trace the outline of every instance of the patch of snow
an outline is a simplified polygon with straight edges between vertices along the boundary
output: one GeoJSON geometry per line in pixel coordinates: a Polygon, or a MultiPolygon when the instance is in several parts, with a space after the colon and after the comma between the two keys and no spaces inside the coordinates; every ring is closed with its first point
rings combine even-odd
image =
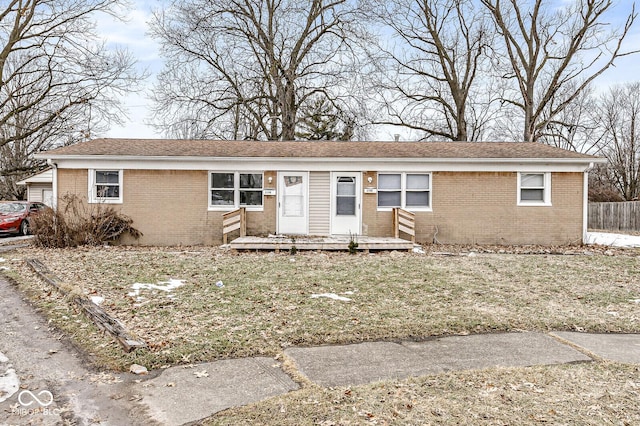
{"type": "Polygon", "coordinates": [[[599,245],[614,247],[631,248],[640,247],[640,236],[635,236],[623,234],[594,232],[587,232],[586,244],[599,245]]]}
{"type": "Polygon", "coordinates": [[[7,357],[1,352],[0,353],[0,363],[7,363],[9,361],[7,357]]]}
{"type": "Polygon", "coordinates": [[[426,254],[426,253],[422,248],[421,246],[417,245],[413,247],[413,253],[422,254],[426,254]]]}
{"type": "Polygon", "coordinates": [[[0,263],[1,263],[6,261],[7,260],[1,257],[0,258],[0,263]]]}
{"type": "Polygon", "coordinates": [[[148,374],[148,369],[144,366],[137,364],[132,364],[130,367],[129,371],[134,374],[139,375],[144,375],[148,374]]]}
{"type": "Polygon", "coordinates": [[[630,302],[638,304],[640,304],[640,299],[630,299],[630,302]]]}
{"type": "Polygon", "coordinates": [[[141,290],[145,289],[158,290],[168,292],[173,290],[185,284],[185,280],[169,279],[169,281],[163,282],[159,282],[158,284],[142,283],[134,283],[132,286],[133,292],[129,292],[127,296],[135,297],[139,296],[141,290]]]}
{"type": "Polygon", "coordinates": [[[10,368],[4,373],[0,375],[0,403],[3,402],[15,394],[19,389],[20,385],[20,381],[14,369],[10,368]]]}
{"type": "Polygon", "coordinates": [[[5,266],[1,266],[0,269],[1,270],[6,270],[6,271],[10,270],[10,268],[5,266]]]}
{"type": "Polygon", "coordinates": [[[103,303],[105,299],[103,297],[97,296],[92,296],[90,299],[94,304],[99,305],[103,303]]]}
{"type": "Polygon", "coordinates": [[[312,293],[311,298],[322,298],[320,297],[328,298],[341,301],[351,301],[351,299],[341,296],[338,295],[334,293],[324,293],[322,294],[313,294],[312,293]]]}

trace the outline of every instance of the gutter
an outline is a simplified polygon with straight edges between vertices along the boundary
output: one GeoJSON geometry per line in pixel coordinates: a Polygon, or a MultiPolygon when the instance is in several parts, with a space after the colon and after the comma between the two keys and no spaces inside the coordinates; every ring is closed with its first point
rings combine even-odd
{"type": "MultiPolygon", "coordinates": [[[[47,159],[47,163],[52,167],[52,190],[53,194],[52,201],[52,207],[55,211],[57,209],[58,193],[58,181],[57,176],[58,166],[56,162],[52,161],[52,159],[47,159]]],[[[35,156],[40,155],[39,153],[35,156]]]]}
{"type": "Polygon", "coordinates": [[[583,184],[583,227],[582,244],[586,244],[587,240],[588,228],[588,210],[589,202],[588,198],[589,176],[589,172],[594,166],[593,162],[588,165],[590,166],[584,171],[583,184]]]}
{"type": "Polygon", "coordinates": [[[227,162],[240,161],[244,162],[251,161],[284,162],[317,162],[321,161],[334,163],[375,162],[382,162],[391,161],[400,163],[411,162],[440,163],[521,163],[525,164],[556,163],[582,164],[605,163],[606,159],[600,157],[592,158],[520,158],[516,157],[500,158],[476,158],[460,157],[454,158],[432,157],[261,157],[257,156],[237,157],[214,157],[192,156],[147,156],[125,155],[60,155],[48,156],[44,153],[34,155],[36,159],[56,160],[105,161],[174,161],[215,162],[223,161],[227,162]]]}

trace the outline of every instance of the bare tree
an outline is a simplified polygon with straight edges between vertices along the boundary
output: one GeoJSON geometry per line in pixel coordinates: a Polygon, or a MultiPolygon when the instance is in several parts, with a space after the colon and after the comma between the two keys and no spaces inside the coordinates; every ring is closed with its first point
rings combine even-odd
{"type": "MultiPolygon", "coordinates": [[[[575,96],[572,102],[562,109],[553,117],[547,117],[546,113],[553,110],[556,101],[562,102],[563,97],[551,100],[550,108],[546,109],[542,118],[547,123],[545,128],[540,130],[540,136],[538,140],[547,144],[572,151],[590,154],[596,154],[599,150],[600,137],[595,136],[598,132],[598,124],[593,115],[596,99],[591,86],[587,86],[575,96]]],[[[575,82],[567,85],[567,92],[573,92],[577,83],[575,82]]]]}
{"type": "Polygon", "coordinates": [[[156,125],[167,133],[178,131],[197,138],[215,137],[229,139],[294,139],[299,118],[299,108],[312,98],[322,97],[338,103],[342,92],[337,90],[351,67],[353,53],[347,41],[357,27],[352,1],[343,0],[190,0],[171,4],[170,8],[156,12],[152,24],[152,34],[160,40],[167,63],[165,70],[160,74],[154,91],[155,109],[159,119],[156,125]]]}
{"type": "Polygon", "coordinates": [[[514,82],[513,95],[503,97],[503,102],[516,108],[522,115],[522,137],[524,141],[540,140],[557,117],[600,75],[613,64],[616,58],[636,52],[622,51],[622,43],[628,34],[637,16],[633,4],[622,28],[607,29],[606,14],[614,9],[612,0],[571,0],[565,8],[547,0],[537,0],[530,2],[515,0],[480,0],[492,16],[503,45],[496,48],[504,50],[505,62],[496,57],[496,67],[502,70],[503,77],[514,82]]]}
{"type": "Polygon", "coordinates": [[[640,82],[613,87],[601,96],[594,112],[593,120],[599,124],[600,129],[599,140],[600,154],[608,159],[607,168],[599,173],[604,177],[617,189],[625,200],[636,200],[640,194],[640,82]]]}
{"type": "Polygon", "coordinates": [[[339,109],[324,98],[317,98],[317,99],[301,108],[301,119],[296,134],[299,139],[308,140],[334,140],[347,141],[353,139],[354,133],[355,119],[339,109]]]}
{"type": "Polygon", "coordinates": [[[597,164],[589,173],[589,182],[588,199],[592,202],[618,202],[625,201],[618,190],[613,184],[614,180],[612,170],[607,164],[597,164]]]}
{"type": "Polygon", "coordinates": [[[111,122],[118,122],[123,116],[117,96],[133,90],[143,75],[135,70],[133,59],[124,50],[110,49],[97,38],[94,19],[97,12],[115,16],[122,2],[118,0],[11,0],[0,5],[0,158],[0,175],[4,184],[0,183],[0,197],[17,197],[14,181],[39,168],[30,157],[33,153],[57,144],[68,144],[88,137],[87,131],[103,129],[111,122]]]}
{"type": "Polygon", "coordinates": [[[489,84],[485,67],[493,35],[488,29],[483,14],[471,0],[394,0],[388,1],[376,0],[372,9],[377,20],[392,31],[397,45],[391,43],[380,47],[383,57],[380,66],[384,78],[377,84],[382,93],[384,109],[390,120],[377,123],[404,126],[423,133],[425,138],[463,141],[481,139],[485,125],[489,119],[488,113],[491,102],[491,91],[478,90],[478,80],[485,80],[483,84],[489,84]]]}

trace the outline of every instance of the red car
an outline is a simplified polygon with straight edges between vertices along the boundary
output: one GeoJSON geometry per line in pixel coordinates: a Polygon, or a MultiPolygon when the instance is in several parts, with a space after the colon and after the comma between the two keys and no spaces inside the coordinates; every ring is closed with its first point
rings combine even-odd
{"type": "Polygon", "coordinates": [[[29,217],[36,214],[43,210],[49,208],[44,204],[39,202],[17,201],[0,201],[0,235],[9,234],[15,234],[28,235],[30,231],[29,217]]]}

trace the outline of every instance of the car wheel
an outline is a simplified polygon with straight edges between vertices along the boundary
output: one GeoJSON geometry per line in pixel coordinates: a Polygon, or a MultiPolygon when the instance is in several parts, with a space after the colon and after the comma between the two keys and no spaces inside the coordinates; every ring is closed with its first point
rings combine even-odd
{"type": "Polygon", "coordinates": [[[30,227],[28,222],[27,220],[23,220],[21,223],[20,228],[20,234],[24,236],[25,236],[29,235],[30,231],[30,227]]]}

